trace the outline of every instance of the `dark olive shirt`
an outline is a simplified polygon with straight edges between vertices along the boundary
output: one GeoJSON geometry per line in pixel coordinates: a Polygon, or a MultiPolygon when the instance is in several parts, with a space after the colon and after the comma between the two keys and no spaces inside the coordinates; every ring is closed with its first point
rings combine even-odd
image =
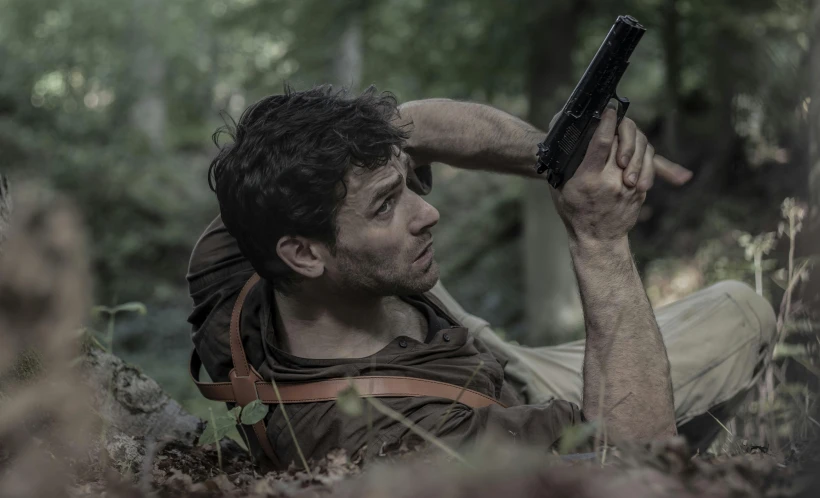
{"type": "MultiPolygon", "coordinates": [[[[275,304],[270,283],[262,279],[248,294],[241,317],[241,335],[248,360],[265,379],[273,378],[279,383],[297,383],[352,376],[383,375],[407,376],[465,386],[475,371],[469,388],[497,399],[508,407],[490,406],[476,409],[457,403],[440,425],[441,420],[452,401],[434,397],[391,397],[379,399],[407,419],[456,447],[491,431],[512,439],[549,448],[557,442],[564,428],[583,420],[578,405],[558,400],[542,405],[525,405],[504,374],[505,359],[494,354],[447,313],[434,296],[427,294],[404,298],[427,316],[428,332],[424,343],[402,335],[372,356],[353,359],[310,359],[298,357],[276,348],[273,311],[275,304]]],[[[213,381],[227,381],[232,366],[229,342],[230,315],[239,292],[254,270],[240,252],[236,243],[217,216],[194,247],[187,278],[194,307],[189,319],[193,327],[193,343],[213,381]]],[[[333,448],[344,448],[351,456],[365,447],[368,454],[378,453],[384,445],[397,445],[412,433],[401,423],[373,410],[370,431],[367,416],[353,417],[340,412],[335,401],[285,405],[300,445],[307,458],[320,458],[333,448]]],[[[276,465],[283,468],[299,458],[279,406],[272,405],[267,420],[267,435],[279,460],[276,465]]],[[[253,445],[258,457],[262,455],[257,445],[253,445]]]]}

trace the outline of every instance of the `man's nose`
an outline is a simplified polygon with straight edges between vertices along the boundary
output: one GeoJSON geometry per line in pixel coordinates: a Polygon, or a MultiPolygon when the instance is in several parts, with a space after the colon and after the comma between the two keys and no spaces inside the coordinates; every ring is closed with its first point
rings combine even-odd
{"type": "Polygon", "coordinates": [[[433,227],[439,221],[440,215],[437,209],[416,194],[412,194],[417,197],[418,204],[416,209],[414,209],[415,215],[411,225],[411,233],[416,234],[423,233],[433,227]]]}

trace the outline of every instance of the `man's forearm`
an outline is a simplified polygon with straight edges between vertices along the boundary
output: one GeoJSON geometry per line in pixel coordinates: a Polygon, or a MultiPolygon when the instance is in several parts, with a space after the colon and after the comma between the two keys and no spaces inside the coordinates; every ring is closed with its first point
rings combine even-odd
{"type": "Polygon", "coordinates": [[[538,176],[534,170],[537,143],[544,139],[545,133],[516,117],[487,105],[443,99],[430,99],[409,102],[400,106],[400,124],[411,124],[411,135],[404,149],[416,164],[428,164],[432,162],[440,162],[461,168],[486,170],[532,177],[538,176]]]}
{"type": "Polygon", "coordinates": [[[624,235],[623,239],[606,243],[571,239],[570,248],[579,284],[584,312],[587,338],[584,365],[583,411],[588,418],[596,419],[602,416],[610,431],[616,437],[646,440],[675,432],[674,407],[668,357],[654,315],[631,256],[628,241],[624,235]]]}

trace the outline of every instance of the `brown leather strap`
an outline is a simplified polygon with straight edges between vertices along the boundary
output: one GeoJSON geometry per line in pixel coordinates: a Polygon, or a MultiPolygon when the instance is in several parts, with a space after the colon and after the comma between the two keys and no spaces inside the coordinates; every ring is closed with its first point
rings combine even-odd
{"type": "MultiPolygon", "coordinates": [[[[363,376],[351,378],[339,378],[300,384],[276,384],[282,398],[278,398],[270,382],[259,380],[255,382],[255,391],[263,403],[270,404],[286,403],[284,404],[330,401],[336,400],[339,393],[352,385],[364,397],[411,397],[428,396],[455,400],[472,408],[479,408],[492,405],[506,406],[493,398],[473,390],[452,384],[410,377],[394,376],[363,376]]],[[[198,380],[198,374],[201,364],[199,357],[194,351],[190,364],[192,379],[204,397],[213,401],[238,402],[232,382],[203,383],[198,380]]]]}
{"type": "Polygon", "coordinates": [[[254,273],[245,284],[235,302],[231,317],[230,328],[230,346],[233,364],[238,376],[248,376],[250,371],[241,338],[240,325],[241,312],[246,298],[250,291],[260,279],[258,274],[254,273]]]}
{"type": "MultiPolygon", "coordinates": [[[[189,368],[192,380],[205,398],[216,401],[235,403],[243,407],[258,398],[265,404],[321,402],[337,400],[338,393],[352,385],[364,397],[408,397],[429,396],[443,398],[459,402],[473,408],[478,408],[495,405],[505,408],[503,404],[491,397],[478,392],[448,383],[401,376],[367,376],[351,378],[341,378],[298,384],[277,384],[281,397],[277,397],[271,383],[262,379],[261,375],[248,363],[242,343],[240,329],[241,312],[247,295],[260,278],[255,272],[242,288],[233,308],[230,325],[230,349],[234,368],[229,373],[230,382],[205,383],[199,381],[199,374],[202,364],[196,349],[192,353],[189,368]]],[[[266,433],[265,424],[263,420],[253,425],[255,436],[266,455],[274,463],[278,461],[266,433]]]]}
{"type": "MultiPolygon", "coordinates": [[[[230,345],[232,360],[234,368],[229,372],[230,384],[234,397],[233,401],[243,407],[260,397],[257,389],[257,385],[263,378],[248,364],[242,343],[240,328],[241,313],[246,298],[249,292],[260,279],[258,274],[254,273],[242,288],[233,308],[230,325],[230,345]]],[[[252,426],[258,443],[272,463],[279,462],[266,433],[266,427],[264,418],[252,426]]]]}

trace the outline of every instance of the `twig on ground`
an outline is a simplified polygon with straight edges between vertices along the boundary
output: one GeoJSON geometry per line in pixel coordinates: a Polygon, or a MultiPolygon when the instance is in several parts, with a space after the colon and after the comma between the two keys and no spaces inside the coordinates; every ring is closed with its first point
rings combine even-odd
{"type": "Polygon", "coordinates": [[[400,423],[427,442],[436,446],[450,456],[462,463],[469,466],[469,463],[458,453],[440,440],[400,414],[374,398],[370,397],[364,397],[365,401],[373,406],[376,410],[400,423]]]}
{"type": "Polygon", "coordinates": [[[600,445],[603,433],[605,435],[604,428],[605,423],[604,418],[604,406],[605,394],[606,374],[604,370],[600,373],[602,378],[599,387],[598,425],[595,436],[593,452],[597,454],[600,449],[600,445]]]}
{"type": "MultiPolygon", "coordinates": [[[[373,419],[373,407],[369,404],[367,404],[366,409],[367,435],[367,447],[370,451],[373,447],[374,442],[373,419]]],[[[371,357],[370,375],[373,375],[375,372],[375,355],[371,357]]],[[[373,382],[371,378],[370,383],[371,392],[373,387],[373,382]]]]}
{"type": "MultiPolygon", "coordinates": [[[[601,378],[599,386],[598,413],[598,424],[595,437],[593,450],[596,455],[600,448],[600,444],[603,434],[604,446],[605,452],[607,434],[605,417],[626,398],[620,399],[611,409],[604,413],[604,407],[606,387],[606,368],[601,368],[601,378]]],[[[610,343],[604,356],[604,362],[608,362],[614,343],[610,343]]],[[[619,327],[622,320],[622,316],[620,314],[613,330],[619,327]]],[[[602,454],[602,465],[604,460],[602,454]]],[[[627,397],[632,393],[630,392],[627,397]]]]}
{"type": "Polygon", "coordinates": [[[286,411],[279,392],[276,382],[272,378],[271,382],[278,400],[279,400],[279,406],[282,411],[284,418],[298,453],[306,472],[311,479],[313,478],[310,468],[299,444],[294,430],[286,411]]]}
{"type": "Polygon", "coordinates": [[[436,434],[440,431],[444,423],[449,415],[451,411],[461,398],[462,395],[472,382],[475,376],[478,372],[484,365],[483,360],[480,360],[479,363],[473,371],[465,384],[461,389],[455,400],[454,399],[445,412],[440,416],[434,432],[436,434]]]}
{"type": "Polygon", "coordinates": [[[733,441],[735,437],[733,433],[716,417],[709,411],[705,412],[710,415],[718,424],[723,430],[730,435],[733,441]]]}
{"type": "MultiPolygon", "coordinates": [[[[218,438],[215,443],[217,451],[218,459],[218,464],[221,473],[223,470],[222,461],[221,444],[218,438]]],[[[216,428],[216,424],[214,415],[211,406],[209,409],[210,421],[215,432],[216,428]]]]}
{"type": "Polygon", "coordinates": [[[243,434],[245,443],[247,446],[248,453],[251,460],[253,474],[255,479],[257,477],[255,468],[256,464],[254,456],[250,446],[250,441],[247,433],[244,427],[240,420],[237,420],[237,424],[243,434]]]}
{"type": "Polygon", "coordinates": [[[145,456],[143,459],[140,472],[139,487],[145,496],[152,496],[153,492],[152,486],[153,478],[153,466],[157,454],[159,454],[170,440],[165,438],[158,440],[148,436],[145,447],[145,456]]]}

